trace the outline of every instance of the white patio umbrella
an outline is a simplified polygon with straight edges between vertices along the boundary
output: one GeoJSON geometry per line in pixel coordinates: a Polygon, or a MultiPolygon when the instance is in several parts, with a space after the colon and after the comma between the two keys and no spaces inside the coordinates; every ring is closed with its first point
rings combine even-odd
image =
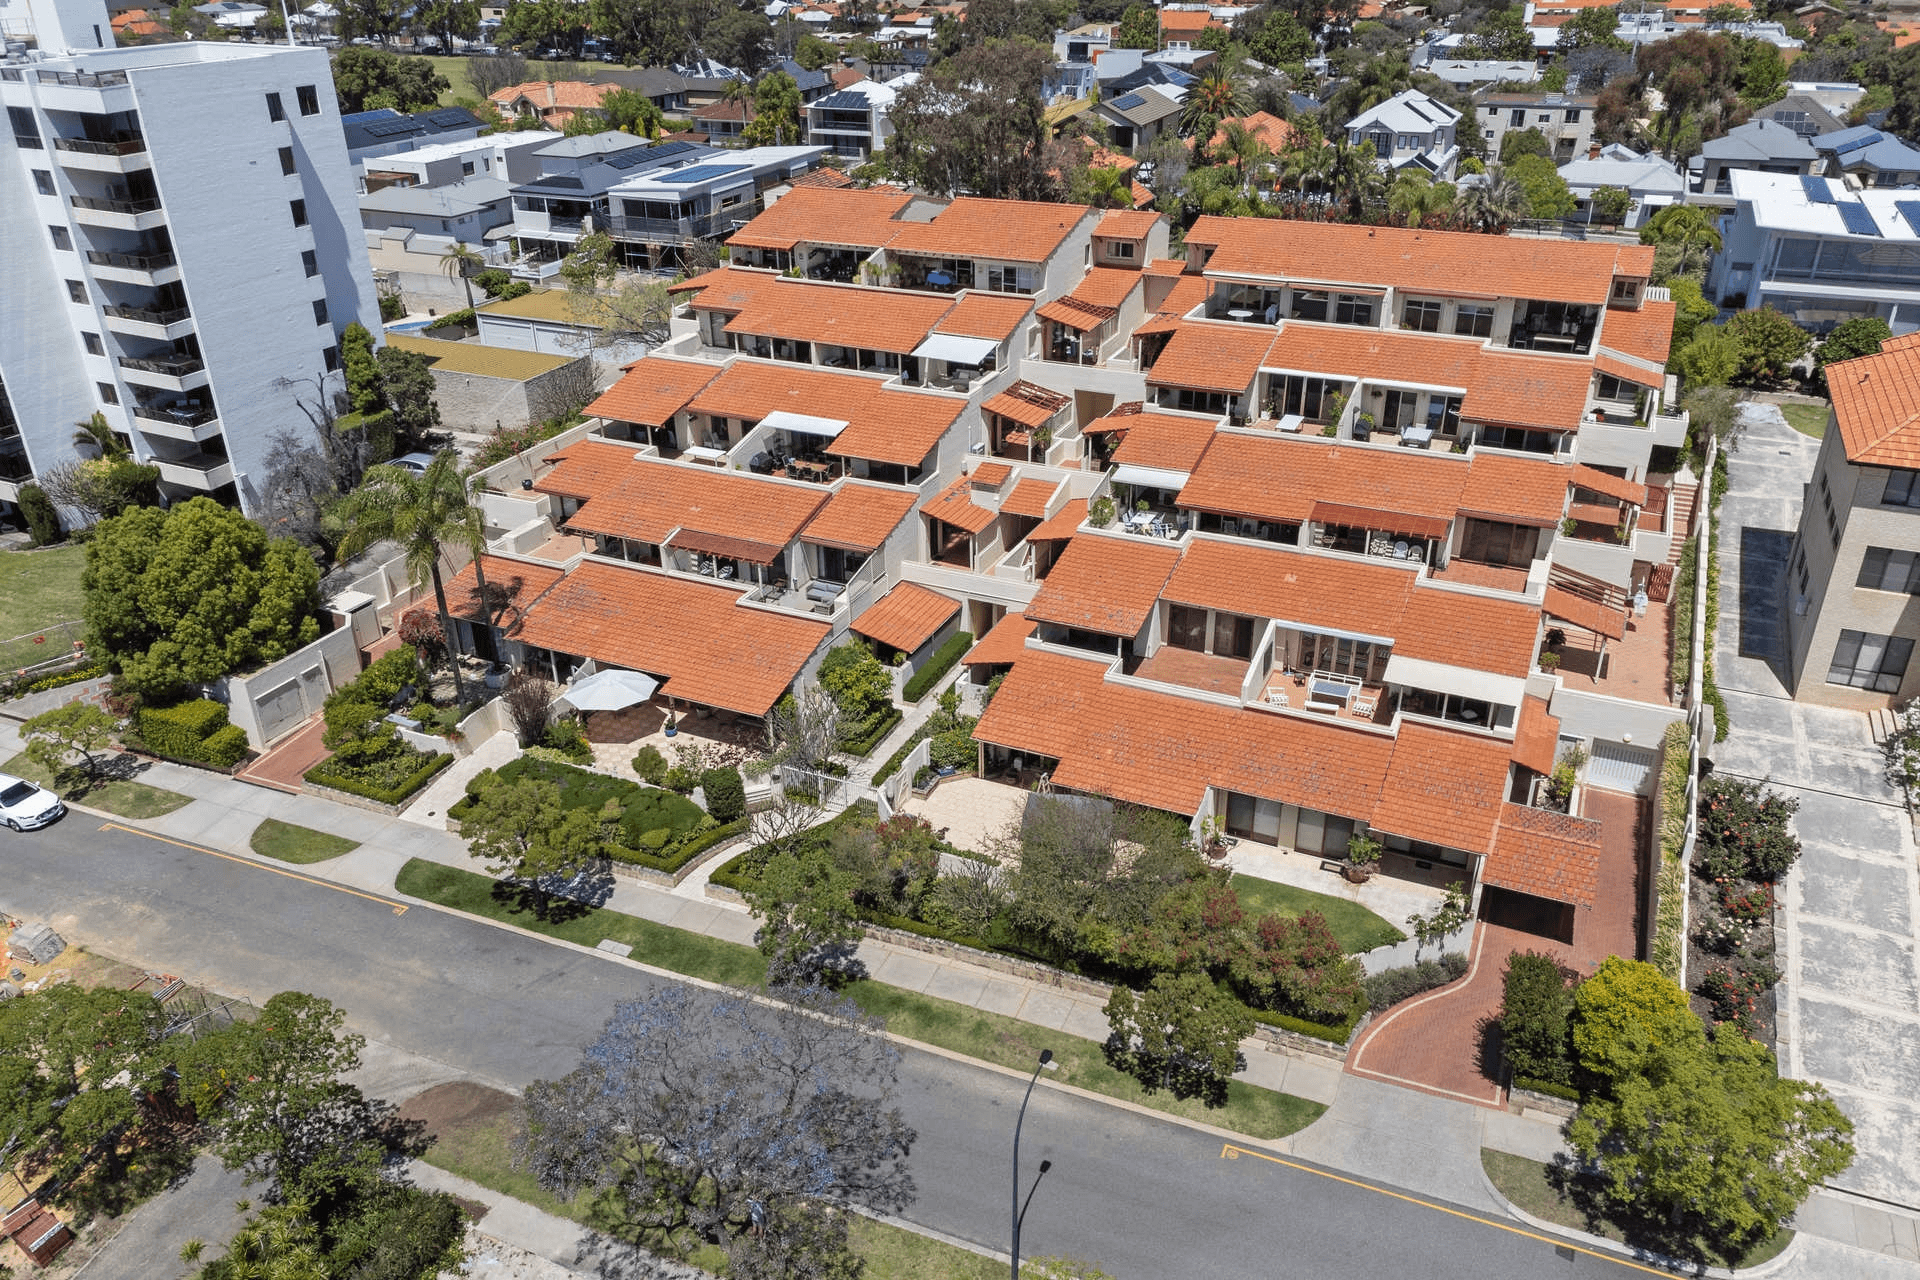
{"type": "Polygon", "coordinates": [[[574,708],[581,711],[617,710],[649,701],[661,683],[645,673],[620,669],[603,669],[581,679],[566,689],[561,696],[574,708]]]}

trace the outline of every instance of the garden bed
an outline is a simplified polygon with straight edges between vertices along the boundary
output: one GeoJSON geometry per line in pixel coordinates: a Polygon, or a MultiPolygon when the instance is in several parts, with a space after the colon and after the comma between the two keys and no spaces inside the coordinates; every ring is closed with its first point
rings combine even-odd
{"type": "Polygon", "coordinates": [[[1687,940],[1690,1007],[1709,1024],[1731,1023],[1748,1037],[1769,1045],[1776,1043],[1777,985],[1782,975],[1776,964],[1776,881],[1788,873],[1801,849],[1788,827],[1798,802],[1769,790],[1758,782],[1709,776],[1700,791],[1699,835],[1688,887],[1691,925],[1687,940]]]}
{"type": "Polygon", "coordinates": [[[492,779],[508,782],[527,776],[556,785],[563,808],[605,812],[610,804],[617,807],[619,838],[606,847],[611,860],[671,876],[689,865],[695,858],[745,831],[745,819],[728,824],[717,824],[691,800],[676,793],[549,759],[523,755],[496,770],[484,771],[467,785],[465,798],[450,806],[447,817],[456,822],[472,809],[472,797],[492,779]]]}

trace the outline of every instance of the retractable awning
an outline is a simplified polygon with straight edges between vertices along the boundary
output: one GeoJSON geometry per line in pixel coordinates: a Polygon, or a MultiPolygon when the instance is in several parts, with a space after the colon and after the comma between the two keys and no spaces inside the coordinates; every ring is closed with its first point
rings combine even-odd
{"type": "Polygon", "coordinates": [[[1113,483],[1167,490],[1179,490],[1186,485],[1190,477],[1186,472],[1123,463],[1112,472],[1113,483]]]}
{"type": "Polygon", "coordinates": [[[773,410],[761,418],[761,425],[786,431],[833,439],[849,426],[848,421],[791,412],[783,410],[773,410]]]}
{"type": "Polygon", "coordinates": [[[1519,707],[1526,692],[1524,678],[1499,675],[1411,657],[1398,653],[1389,655],[1385,671],[1386,682],[1513,707],[1519,707]]]}
{"type": "Polygon", "coordinates": [[[999,343],[995,340],[940,333],[933,333],[911,352],[912,356],[971,365],[976,365],[998,350],[999,343]]]}

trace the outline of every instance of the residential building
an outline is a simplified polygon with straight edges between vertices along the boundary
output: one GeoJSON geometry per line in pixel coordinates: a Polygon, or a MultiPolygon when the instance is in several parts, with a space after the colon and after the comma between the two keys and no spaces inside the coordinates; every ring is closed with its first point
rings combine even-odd
{"type": "Polygon", "coordinates": [[[1627,191],[1631,202],[1622,226],[1638,228],[1663,207],[1684,202],[1687,192],[1687,179],[1678,169],[1655,153],[1639,153],[1617,143],[1603,148],[1595,148],[1595,154],[1560,165],[1559,173],[1578,203],[1572,220],[1592,222],[1594,193],[1605,187],[1627,191]]]}
{"type": "Polygon", "coordinates": [[[409,115],[390,108],[381,108],[341,117],[350,164],[361,166],[370,159],[411,152],[425,146],[476,139],[490,125],[461,108],[441,108],[409,115]]]}
{"type": "Polygon", "coordinates": [[[1691,194],[1700,197],[1698,203],[1729,205],[1735,196],[1731,178],[1737,172],[1797,175],[1811,174],[1819,156],[1808,139],[1794,129],[1769,119],[1753,120],[1703,144],[1700,155],[1689,161],[1691,194]]]}
{"type": "Polygon", "coordinates": [[[1832,179],[1844,175],[1865,187],[1913,187],[1920,184],[1920,151],[1892,135],[1868,126],[1858,126],[1812,138],[1812,145],[1822,162],[1821,172],[1832,179]]]}
{"type": "Polygon", "coordinates": [[[61,0],[33,10],[40,27],[36,59],[0,63],[0,98],[10,121],[12,161],[0,162],[0,259],[7,263],[9,287],[0,301],[0,377],[16,429],[0,497],[12,502],[24,477],[73,458],[72,424],[100,412],[138,458],[157,464],[168,497],[206,494],[255,510],[273,435],[303,421],[300,404],[326,403],[341,391],[339,332],[354,319],[378,328],[378,308],[325,50],[214,42],[158,44],[122,49],[92,47],[108,26],[104,6],[84,0],[61,0]],[[219,146],[208,146],[210,119],[219,121],[219,146]]]}
{"type": "Polygon", "coordinates": [[[1476,98],[1474,120],[1486,142],[1489,155],[1499,158],[1507,134],[1528,129],[1537,130],[1546,138],[1556,165],[1565,164],[1590,153],[1597,97],[1556,93],[1494,92],[1476,98]]]}
{"type": "Polygon", "coordinates": [[[1860,709],[1900,706],[1920,692],[1920,665],[1911,661],[1920,627],[1913,604],[1920,585],[1920,332],[1887,341],[1880,352],[1827,367],[1832,406],[1788,562],[1782,607],[1794,696],[1799,700],[1860,709]]]}
{"type": "Polygon", "coordinates": [[[477,178],[437,187],[390,186],[359,196],[361,226],[374,232],[400,228],[478,245],[489,231],[513,224],[511,185],[503,179],[477,178]]]}
{"type": "Polygon", "coordinates": [[[1109,23],[1090,23],[1068,30],[1056,31],[1053,43],[1055,62],[1091,65],[1110,49],[1117,26],[1109,23]]]}
{"type": "Polygon", "coordinates": [[[742,98],[722,101],[695,109],[691,114],[693,131],[718,144],[737,141],[755,115],[751,99],[742,98]]]}
{"type": "Polygon", "coordinates": [[[1455,132],[1461,113],[1419,91],[1409,89],[1365,111],[1346,123],[1349,144],[1371,143],[1381,166],[1395,172],[1412,167],[1440,180],[1452,180],[1460,153],[1455,132]]]}
{"type": "Polygon", "coordinates": [[[531,130],[499,133],[463,141],[429,143],[407,151],[380,155],[375,163],[363,165],[362,190],[375,190],[389,186],[438,187],[476,178],[505,180],[510,183],[529,182],[542,172],[539,151],[563,138],[558,132],[531,130]]]}
{"type": "Polygon", "coordinates": [[[599,109],[601,99],[613,85],[578,81],[524,83],[506,87],[491,93],[488,97],[504,121],[538,118],[543,128],[562,130],[577,111],[599,109]]]}
{"type": "Polygon", "coordinates": [[[1158,11],[1160,42],[1161,49],[1186,49],[1194,46],[1206,30],[1225,30],[1225,24],[1214,17],[1208,7],[1162,5],[1158,11]]]}
{"type": "Polygon", "coordinates": [[[1845,128],[1846,110],[1830,106],[1833,97],[1811,90],[1795,90],[1763,109],[1760,114],[1766,119],[1781,124],[1806,138],[1837,132],[1845,128]]]}
{"type": "Polygon", "coordinates": [[[608,193],[630,177],[657,169],[694,165],[719,153],[712,148],[681,141],[653,144],[629,134],[613,131],[561,139],[535,152],[542,168],[538,177],[513,187],[515,237],[524,255],[541,261],[562,259],[584,233],[590,218],[596,229],[605,229],[610,213],[608,193]]]}
{"type": "Polygon", "coordinates": [[[1156,139],[1166,134],[1177,132],[1185,91],[1151,84],[1114,96],[1104,96],[1092,107],[1092,113],[1106,124],[1109,146],[1132,155],[1142,153],[1156,139]]]}
{"type": "Polygon", "coordinates": [[[761,211],[763,193],[816,169],[825,153],[824,146],[767,146],[723,152],[708,160],[653,167],[642,166],[606,191],[605,228],[619,246],[625,262],[634,267],[665,269],[678,263],[682,246],[690,240],[723,238],[744,225],[761,211]]]}
{"type": "Polygon", "coordinates": [[[393,333],[388,335],[389,346],[422,356],[428,363],[441,422],[449,430],[486,433],[506,424],[540,422],[573,412],[594,388],[589,356],[536,352],[393,333]]]}
{"type": "Polygon", "coordinates": [[[897,93],[897,86],[861,79],[815,100],[806,106],[807,143],[830,149],[834,155],[850,160],[864,160],[884,148],[893,131],[888,112],[897,93]]]}
{"type": "Polygon", "coordinates": [[[1531,83],[1540,79],[1541,73],[1538,63],[1530,59],[1517,62],[1471,59],[1442,58],[1430,60],[1423,69],[1457,88],[1469,89],[1499,83],[1531,83]]]}
{"type": "Polygon", "coordinates": [[[1731,311],[1772,305],[1802,326],[1821,333],[1850,318],[1876,316],[1886,320],[1897,334],[1920,328],[1920,207],[1911,191],[1877,188],[1853,192],[1835,179],[1817,176],[1736,171],[1731,176],[1732,214],[1722,218],[1723,251],[1715,255],[1708,277],[1707,295],[1731,311]]]}

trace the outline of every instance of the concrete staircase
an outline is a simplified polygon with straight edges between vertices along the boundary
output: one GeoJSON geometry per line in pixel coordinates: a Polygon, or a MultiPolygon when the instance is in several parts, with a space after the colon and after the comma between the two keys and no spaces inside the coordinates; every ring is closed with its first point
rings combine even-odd
{"type": "Polygon", "coordinates": [[[1673,487],[1673,516],[1671,545],[1667,563],[1677,568],[1686,540],[1694,530],[1694,515],[1699,493],[1699,483],[1688,484],[1676,482],[1673,487]]]}

